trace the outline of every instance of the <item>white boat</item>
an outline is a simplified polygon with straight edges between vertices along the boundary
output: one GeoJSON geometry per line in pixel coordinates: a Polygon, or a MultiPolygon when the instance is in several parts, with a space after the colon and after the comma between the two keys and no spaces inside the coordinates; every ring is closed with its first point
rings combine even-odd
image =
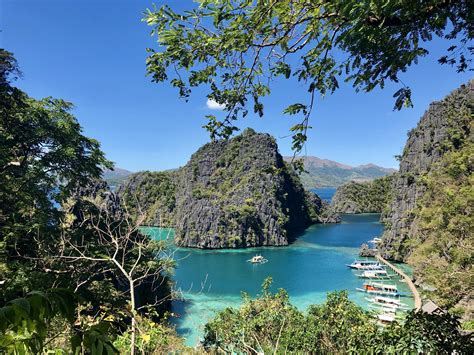
{"type": "Polygon", "coordinates": [[[386,305],[373,304],[369,304],[368,306],[376,310],[380,310],[386,312],[395,313],[398,309],[399,307],[395,305],[386,304],[386,305]]]}
{"type": "Polygon", "coordinates": [[[407,305],[403,303],[398,299],[387,297],[380,296],[376,296],[372,298],[365,298],[369,301],[373,303],[384,304],[389,304],[401,307],[402,306],[407,306],[407,305]]]}
{"type": "Polygon", "coordinates": [[[384,268],[380,270],[376,269],[377,270],[365,270],[360,274],[355,275],[359,277],[359,278],[378,279],[390,279],[391,277],[384,268]]]}
{"type": "Polygon", "coordinates": [[[375,294],[379,295],[394,296],[398,296],[399,294],[398,290],[396,285],[387,284],[383,284],[374,282],[368,282],[363,284],[362,288],[357,288],[356,290],[363,292],[375,294]]]}
{"type": "Polygon", "coordinates": [[[246,261],[249,262],[250,262],[254,264],[262,264],[267,262],[269,261],[262,256],[260,255],[255,255],[255,256],[248,260],[246,261]]]}
{"type": "Polygon", "coordinates": [[[383,268],[377,261],[361,260],[356,260],[351,264],[346,265],[350,268],[360,270],[383,270],[383,268]]]}
{"type": "Polygon", "coordinates": [[[380,311],[380,313],[393,314],[394,314],[398,311],[400,311],[397,308],[384,306],[385,307],[378,307],[374,305],[368,305],[375,310],[380,311]]]}
{"type": "Polygon", "coordinates": [[[391,323],[395,321],[395,315],[386,313],[381,313],[383,314],[378,314],[377,316],[380,322],[381,321],[383,323],[391,323]]]}
{"type": "Polygon", "coordinates": [[[377,244],[381,242],[382,240],[381,238],[375,237],[373,239],[369,241],[370,243],[377,244]]]}

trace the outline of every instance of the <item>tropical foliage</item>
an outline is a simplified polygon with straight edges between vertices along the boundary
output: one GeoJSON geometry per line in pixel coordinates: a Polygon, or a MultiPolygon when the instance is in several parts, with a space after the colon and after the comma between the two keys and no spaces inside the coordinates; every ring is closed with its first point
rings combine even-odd
{"type": "Polygon", "coordinates": [[[462,308],[468,305],[474,298],[472,286],[474,254],[474,157],[474,130],[472,117],[469,109],[454,116],[458,121],[443,144],[439,149],[448,150],[442,160],[428,173],[418,178],[419,183],[425,185],[426,191],[414,212],[415,223],[418,227],[417,238],[410,239],[407,243],[412,252],[408,261],[415,266],[417,275],[435,290],[426,292],[444,307],[452,307],[462,300],[463,307],[452,310],[461,314],[468,310],[462,308]]]}
{"type": "Polygon", "coordinates": [[[332,207],[336,212],[345,213],[383,213],[392,196],[392,187],[394,175],[389,175],[389,176],[378,178],[370,182],[350,182],[339,187],[336,191],[331,203],[332,207]]]}
{"type": "Polygon", "coordinates": [[[28,293],[25,297],[12,300],[0,309],[0,350],[13,354],[27,354],[31,353],[38,354],[42,353],[47,349],[56,349],[56,353],[67,353],[67,348],[76,354],[82,353],[86,348],[94,354],[116,354],[117,351],[109,339],[108,334],[112,324],[107,321],[99,321],[94,324],[86,324],[75,322],[79,299],[74,293],[66,289],[51,289],[46,292],[35,291],[28,293]]]}
{"type": "Polygon", "coordinates": [[[152,317],[156,320],[161,317],[171,294],[167,273],[174,266],[170,260],[156,256],[163,250],[163,246],[140,233],[137,226],[132,224],[119,199],[106,188],[106,183],[100,180],[103,170],[112,167],[112,163],[106,160],[98,142],[82,135],[82,128],[71,113],[72,104],[53,98],[35,100],[11,84],[11,80],[20,74],[16,61],[11,53],[0,49],[1,68],[0,109],[0,308],[0,352],[37,353],[58,349],[74,353],[80,347],[80,352],[107,353],[116,352],[110,339],[120,334],[130,332],[131,340],[130,351],[135,351],[134,342],[140,330],[137,320],[140,315],[152,317]]]}
{"type": "Polygon", "coordinates": [[[469,335],[463,335],[459,330],[459,322],[457,318],[448,314],[430,315],[419,312],[410,312],[403,323],[382,328],[377,325],[370,313],[363,310],[348,299],[347,292],[339,292],[329,293],[325,304],[311,306],[305,315],[292,305],[286,292],[281,289],[275,293],[270,292],[271,278],[264,281],[262,294],[253,300],[247,294],[243,295],[243,305],[238,309],[228,308],[218,314],[205,328],[204,346],[208,349],[239,353],[307,353],[328,354],[364,353],[383,354],[416,353],[443,353],[448,354],[454,351],[465,354],[472,352],[474,345],[469,335]]]}
{"type": "Polygon", "coordinates": [[[377,87],[384,88],[388,81],[400,84],[400,88],[394,95],[396,109],[411,105],[411,90],[399,80],[399,75],[429,53],[424,44],[437,36],[447,39],[450,43],[445,55],[438,59],[440,63],[456,65],[458,72],[469,69],[472,51],[467,42],[473,38],[472,1],[406,0],[388,0],[383,2],[368,0],[307,1],[303,0],[200,0],[193,10],[177,13],[168,6],[148,11],[144,20],[153,28],[152,34],[158,36],[158,49],[151,49],[147,64],[149,73],[155,82],[169,81],[171,85],[177,88],[181,97],[188,98],[195,87],[204,86],[208,89],[208,97],[225,107],[226,115],[221,119],[209,114],[206,127],[213,139],[227,138],[236,130],[235,121],[248,113],[248,101],[253,102],[253,111],[262,117],[264,111],[263,98],[271,93],[271,84],[276,78],[293,79],[304,84],[309,96],[306,102],[292,103],[283,110],[285,114],[301,116],[301,120],[291,128],[294,151],[300,152],[306,140],[309,120],[318,95],[324,96],[338,89],[341,81],[350,81],[356,90],[370,91],[377,87]]]}

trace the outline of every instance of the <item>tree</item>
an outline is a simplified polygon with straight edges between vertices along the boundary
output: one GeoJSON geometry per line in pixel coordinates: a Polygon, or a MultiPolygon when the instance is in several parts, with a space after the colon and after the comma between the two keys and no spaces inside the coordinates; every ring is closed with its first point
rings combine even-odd
{"type": "Polygon", "coordinates": [[[436,35],[453,42],[439,62],[456,66],[458,72],[468,71],[474,49],[469,42],[474,36],[474,3],[468,0],[389,0],[385,1],[363,0],[312,1],[302,0],[199,0],[197,8],[178,14],[168,6],[148,11],[144,20],[153,27],[152,34],[158,36],[158,50],[149,49],[150,54],[147,60],[147,69],[154,82],[170,81],[171,85],[178,88],[180,97],[188,98],[192,88],[203,85],[209,88],[208,98],[225,106],[226,116],[220,120],[209,114],[206,127],[212,139],[227,138],[236,130],[235,121],[248,113],[247,102],[252,99],[254,112],[262,117],[264,109],[261,99],[270,94],[272,80],[277,77],[288,79],[292,77],[306,85],[309,96],[308,103],[292,103],[284,111],[287,115],[302,114],[302,121],[291,128],[294,153],[300,152],[307,138],[307,132],[316,94],[324,96],[338,90],[340,79],[351,83],[356,90],[370,91],[377,87],[383,88],[388,80],[402,85],[394,95],[396,109],[411,105],[411,89],[400,80],[399,75],[429,52],[422,46],[436,35]]]}
{"type": "Polygon", "coordinates": [[[116,286],[127,299],[127,313],[131,321],[130,353],[135,354],[138,326],[139,312],[149,311],[172,298],[172,293],[155,292],[159,289],[169,290],[167,274],[173,270],[175,262],[171,255],[167,253],[165,241],[157,241],[141,233],[139,229],[145,218],[144,213],[132,221],[126,211],[113,211],[106,202],[95,199],[87,202],[91,203],[88,208],[81,207],[78,212],[73,210],[77,206],[73,203],[62,225],[63,229],[60,239],[58,248],[46,252],[51,258],[73,264],[86,272],[82,279],[77,277],[78,285],[77,290],[100,276],[109,275],[115,282],[116,286]],[[84,230],[90,230],[92,238],[85,238],[84,230]]]}
{"type": "Polygon", "coordinates": [[[63,288],[81,299],[74,322],[90,328],[91,332],[76,334],[73,349],[85,343],[87,348],[100,353],[105,345],[96,343],[94,336],[100,336],[100,319],[114,320],[115,331],[126,332],[131,323],[131,350],[135,350],[138,312],[143,312],[147,317],[162,316],[163,305],[172,297],[167,273],[173,265],[171,258],[165,254],[162,242],[154,241],[139,232],[138,228],[143,219],[138,218],[133,225],[119,198],[108,190],[107,185],[101,178],[103,170],[113,166],[105,157],[96,140],[83,136],[81,127],[70,111],[73,105],[62,100],[49,98],[36,100],[11,85],[12,77],[21,75],[12,53],[1,50],[0,55],[0,72],[1,76],[0,97],[0,251],[2,258],[0,264],[0,306],[6,306],[5,317],[12,321],[5,337],[19,339],[35,330],[39,330],[23,348],[33,352],[43,350],[46,339],[45,331],[62,334],[61,324],[66,316],[60,312],[42,313],[41,320],[33,314],[25,314],[17,321],[10,317],[13,308],[6,301],[10,299],[23,299],[13,304],[27,305],[30,299],[35,302],[37,298],[28,296],[40,292],[47,293],[53,288],[63,288]]]}
{"type": "Polygon", "coordinates": [[[21,75],[16,62],[12,54],[2,49],[0,53],[0,73],[1,77],[0,94],[0,254],[2,258],[0,265],[0,281],[6,281],[0,292],[4,299],[11,299],[29,291],[48,288],[44,270],[38,270],[25,259],[18,259],[17,251],[20,250],[23,255],[35,256],[38,245],[34,243],[34,236],[40,235],[43,243],[51,242],[58,233],[58,224],[62,213],[58,206],[69,197],[77,186],[83,186],[91,180],[100,177],[103,169],[112,167],[112,163],[106,159],[97,141],[83,135],[81,126],[71,112],[73,105],[60,99],[47,98],[39,100],[32,99],[25,93],[11,85],[11,80],[21,75]]]}
{"type": "Polygon", "coordinates": [[[65,289],[51,289],[46,292],[35,291],[28,294],[24,297],[15,299],[0,308],[0,351],[10,354],[42,353],[48,350],[55,350],[55,353],[61,353],[69,347],[74,354],[84,353],[85,349],[94,354],[114,354],[118,353],[108,337],[110,326],[108,322],[102,321],[90,327],[80,328],[75,320],[78,305],[80,301],[74,293],[65,289]],[[60,322],[63,327],[61,331],[55,330],[51,333],[52,324],[62,320],[66,322],[60,322]],[[60,347],[52,345],[55,341],[60,347]]]}
{"type": "Polygon", "coordinates": [[[459,320],[450,314],[436,314],[430,315],[422,312],[410,311],[403,322],[397,322],[385,328],[378,326],[372,312],[365,311],[349,299],[346,291],[328,293],[325,304],[309,306],[308,313],[304,314],[292,306],[285,291],[281,289],[276,293],[269,292],[271,279],[265,279],[262,292],[255,300],[244,294],[242,306],[238,309],[228,308],[218,313],[215,318],[206,324],[203,345],[208,350],[216,350],[228,353],[301,353],[324,354],[368,353],[375,354],[426,353],[446,354],[457,353],[471,353],[474,345],[471,335],[462,334],[459,329],[459,320]]]}

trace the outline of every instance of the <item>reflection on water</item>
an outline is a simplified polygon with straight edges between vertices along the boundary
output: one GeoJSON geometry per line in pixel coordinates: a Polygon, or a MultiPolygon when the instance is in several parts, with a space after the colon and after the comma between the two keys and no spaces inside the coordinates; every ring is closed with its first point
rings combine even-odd
{"type": "MultiPolygon", "coordinates": [[[[241,304],[240,291],[246,291],[253,296],[257,295],[265,278],[269,276],[273,277],[273,289],[286,288],[293,304],[304,311],[311,304],[323,303],[328,292],[336,290],[348,290],[350,298],[363,307],[367,307],[366,294],[355,291],[364,282],[355,276],[356,272],[347,268],[346,264],[350,264],[357,256],[359,245],[382,233],[383,228],[379,221],[379,214],[364,214],[362,215],[344,215],[342,224],[313,225],[297,240],[289,247],[273,247],[231,250],[212,250],[178,249],[175,254],[177,265],[174,277],[177,288],[181,289],[185,300],[173,302],[173,311],[181,316],[173,320],[179,333],[186,337],[188,345],[195,345],[202,335],[204,324],[214,316],[215,312],[229,306],[237,306],[241,304]],[[246,261],[257,253],[269,260],[266,264],[254,265],[246,261]]],[[[147,232],[162,239],[165,235],[169,237],[169,230],[161,231],[152,227],[147,232]]],[[[399,284],[400,290],[408,293],[409,290],[405,284],[399,284]]],[[[413,301],[407,298],[405,304],[413,301]]]]}

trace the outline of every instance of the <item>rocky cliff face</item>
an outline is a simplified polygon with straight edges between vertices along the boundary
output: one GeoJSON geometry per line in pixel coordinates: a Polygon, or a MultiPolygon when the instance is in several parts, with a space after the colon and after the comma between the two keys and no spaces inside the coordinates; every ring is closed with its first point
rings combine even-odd
{"type": "Polygon", "coordinates": [[[345,184],[338,188],[331,202],[331,208],[338,213],[347,213],[351,214],[364,213],[382,213],[384,210],[390,198],[392,189],[392,185],[395,175],[389,175],[370,182],[350,182],[345,184]]]}
{"type": "MultiPolygon", "coordinates": [[[[400,163],[400,173],[396,176],[393,187],[393,194],[385,221],[386,227],[379,250],[385,257],[407,262],[413,266],[416,282],[424,295],[434,300],[443,308],[450,309],[453,313],[463,315],[463,320],[468,321],[474,319],[474,290],[472,286],[473,267],[474,221],[474,79],[467,83],[441,101],[433,103],[421,119],[417,127],[410,132],[400,163]]],[[[473,328],[470,322],[467,326],[473,328]]]]}
{"type": "Polygon", "coordinates": [[[147,222],[152,225],[174,226],[176,233],[175,240],[176,244],[189,247],[208,248],[235,248],[272,245],[277,246],[287,245],[296,234],[312,223],[337,220],[331,215],[323,214],[323,205],[320,199],[305,192],[298,178],[282,159],[274,139],[269,134],[258,134],[251,130],[246,130],[243,134],[227,141],[222,141],[206,144],[195,153],[184,167],[170,173],[144,173],[133,176],[118,192],[131,204],[136,212],[139,206],[148,213],[147,222]]]}
{"type": "Polygon", "coordinates": [[[423,182],[423,178],[433,170],[447,152],[456,150],[456,140],[469,135],[470,124],[461,123],[460,119],[466,109],[472,112],[474,97],[474,81],[472,81],[453,92],[442,101],[432,103],[419,122],[416,128],[410,131],[400,162],[400,170],[393,184],[393,196],[389,204],[388,214],[385,220],[386,228],[383,238],[382,249],[387,257],[398,260],[404,260],[410,253],[410,244],[404,242],[410,240],[419,233],[418,224],[414,223],[415,211],[426,190],[426,186],[423,182]],[[451,145],[454,139],[454,146],[451,145]]]}

